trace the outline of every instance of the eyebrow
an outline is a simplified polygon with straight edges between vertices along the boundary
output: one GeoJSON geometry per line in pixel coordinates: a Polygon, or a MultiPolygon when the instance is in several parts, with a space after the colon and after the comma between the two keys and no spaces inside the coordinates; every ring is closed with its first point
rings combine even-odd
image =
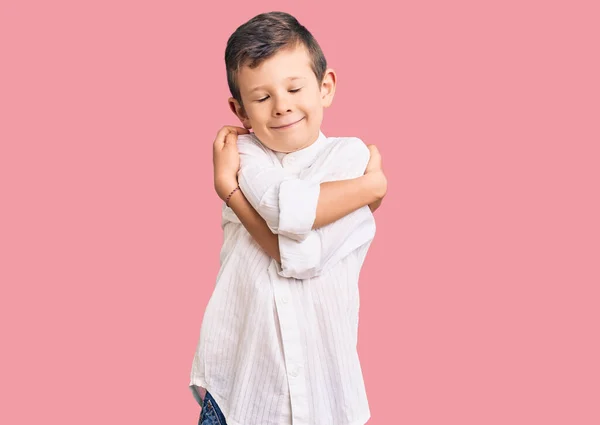
{"type": "MultiPolygon", "coordinates": [[[[293,77],[289,77],[288,76],[287,81],[292,81],[300,79],[306,79],[306,77],[303,77],[295,76],[293,77]]],[[[250,90],[250,93],[252,93],[265,87],[263,86],[257,86],[250,90]]]]}

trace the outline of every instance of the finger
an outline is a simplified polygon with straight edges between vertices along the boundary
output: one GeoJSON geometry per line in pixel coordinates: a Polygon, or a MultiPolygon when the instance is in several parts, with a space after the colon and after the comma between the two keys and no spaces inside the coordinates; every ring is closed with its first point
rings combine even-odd
{"type": "Polygon", "coordinates": [[[237,133],[228,133],[225,137],[225,145],[236,145],[237,139],[237,133]]]}
{"type": "Polygon", "coordinates": [[[370,164],[378,160],[379,155],[376,149],[369,149],[369,162],[370,164]]]}
{"type": "Polygon", "coordinates": [[[233,149],[237,151],[237,134],[231,133],[230,133],[226,136],[225,140],[225,144],[224,149],[233,149]]]}
{"type": "Polygon", "coordinates": [[[248,130],[242,127],[230,126],[223,126],[218,132],[216,137],[214,141],[215,144],[222,144],[225,142],[225,138],[228,134],[232,134],[236,135],[241,134],[249,134],[248,130]]]}
{"type": "Polygon", "coordinates": [[[249,130],[243,127],[231,127],[238,135],[243,134],[249,134],[250,132],[249,130]]]}
{"type": "Polygon", "coordinates": [[[227,133],[230,133],[238,135],[241,134],[249,134],[249,130],[243,127],[235,126],[224,126],[221,130],[227,133]]]}
{"type": "Polygon", "coordinates": [[[230,127],[232,127],[226,125],[219,130],[217,134],[217,137],[215,137],[215,143],[219,142],[221,143],[225,142],[225,136],[232,132],[231,131],[230,127]]]}
{"type": "Polygon", "coordinates": [[[225,137],[229,134],[229,130],[225,127],[224,127],[220,129],[215,138],[214,143],[215,148],[221,148],[225,141],[225,137]]]}
{"type": "Polygon", "coordinates": [[[372,160],[378,157],[378,152],[377,148],[373,145],[372,144],[369,148],[370,160],[372,160]]]}

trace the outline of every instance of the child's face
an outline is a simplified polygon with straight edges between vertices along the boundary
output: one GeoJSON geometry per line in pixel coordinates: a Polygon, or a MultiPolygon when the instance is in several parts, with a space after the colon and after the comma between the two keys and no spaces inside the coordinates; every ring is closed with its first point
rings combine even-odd
{"type": "Polygon", "coordinates": [[[330,105],[334,96],[336,75],[333,70],[328,69],[320,85],[311,67],[311,59],[305,47],[301,45],[295,48],[283,49],[253,69],[243,65],[238,74],[238,84],[244,108],[242,109],[235,99],[229,98],[231,108],[247,129],[252,129],[260,141],[269,148],[275,151],[289,153],[306,147],[317,140],[323,117],[323,109],[330,105]]]}

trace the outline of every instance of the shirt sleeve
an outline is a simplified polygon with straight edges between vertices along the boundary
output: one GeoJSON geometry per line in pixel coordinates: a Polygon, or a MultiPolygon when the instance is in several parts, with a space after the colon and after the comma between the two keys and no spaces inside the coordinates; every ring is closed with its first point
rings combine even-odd
{"type": "Polygon", "coordinates": [[[298,241],[279,235],[279,243],[281,263],[277,271],[280,276],[301,279],[314,278],[356,250],[371,242],[375,235],[376,229],[375,222],[370,207],[366,206],[324,227],[311,231],[308,237],[302,241],[298,241]]]}
{"type": "Polygon", "coordinates": [[[240,155],[240,169],[238,173],[238,180],[240,188],[250,203],[266,222],[272,232],[297,241],[304,241],[310,233],[316,217],[316,212],[320,191],[320,181],[300,179],[288,173],[266,149],[250,135],[239,135],[237,144],[240,155]]]}
{"type": "MultiPolygon", "coordinates": [[[[308,236],[301,241],[292,239],[280,234],[279,243],[281,262],[278,272],[280,276],[301,279],[313,278],[317,276],[356,250],[370,243],[375,236],[376,228],[374,217],[369,207],[365,206],[353,212],[330,224],[309,232],[308,236]]],[[[370,153],[367,147],[360,139],[352,138],[340,143],[331,151],[325,163],[329,164],[321,178],[328,181],[355,178],[363,175],[370,158],[370,153]]]]}

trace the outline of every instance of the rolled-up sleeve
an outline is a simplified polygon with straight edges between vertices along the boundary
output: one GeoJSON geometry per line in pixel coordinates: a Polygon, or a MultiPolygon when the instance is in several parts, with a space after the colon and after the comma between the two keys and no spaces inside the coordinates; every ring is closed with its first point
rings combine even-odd
{"type": "Polygon", "coordinates": [[[285,181],[281,183],[279,191],[279,235],[287,237],[297,241],[302,241],[306,239],[311,232],[316,217],[316,213],[320,192],[320,183],[297,179],[285,181]]]}
{"type": "Polygon", "coordinates": [[[281,263],[277,273],[284,277],[290,277],[300,279],[314,278],[362,246],[371,242],[375,236],[376,228],[374,217],[369,207],[365,206],[330,224],[321,228],[311,231],[303,241],[297,241],[279,234],[279,243],[281,263]]]}

